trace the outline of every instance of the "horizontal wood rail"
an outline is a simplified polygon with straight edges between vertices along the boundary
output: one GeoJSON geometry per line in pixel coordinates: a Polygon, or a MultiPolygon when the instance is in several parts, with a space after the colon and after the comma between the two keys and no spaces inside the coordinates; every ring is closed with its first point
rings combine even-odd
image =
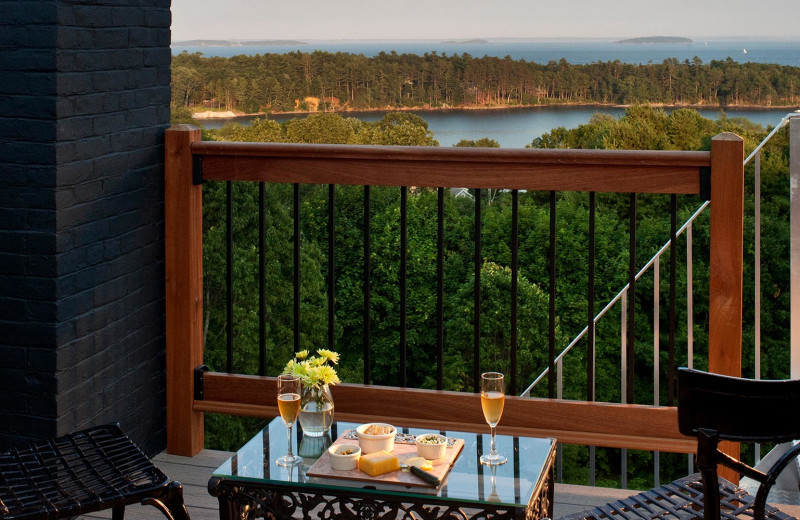
{"type": "MultiPolygon", "coordinates": [[[[205,180],[231,180],[302,183],[609,192],[696,194],[711,195],[711,214],[709,366],[728,375],[740,376],[742,311],[743,141],[733,134],[721,134],[713,139],[711,152],[557,150],[517,150],[414,147],[273,144],[201,142],[199,130],[186,124],[167,129],[165,216],[167,303],[167,426],[169,453],[192,456],[203,447],[203,412],[213,412],[271,417],[277,415],[274,378],[214,373],[203,374],[202,396],[194,393],[195,368],[203,364],[202,245],[201,185],[193,184],[196,172],[205,180]]],[[[692,453],[695,444],[678,433],[676,408],[509,397],[500,431],[553,436],[565,443],[692,453]]],[[[381,419],[404,425],[436,428],[449,427],[480,432],[486,430],[477,394],[343,384],[335,386],[336,418],[357,421],[381,419]]]]}
{"type": "MultiPolygon", "coordinates": [[[[690,453],[695,451],[696,441],[678,433],[676,408],[531,398],[508,396],[498,430],[502,433],[555,437],[561,442],[572,444],[690,453]]],[[[482,413],[479,394],[355,384],[339,384],[332,388],[336,409],[336,419],[358,422],[381,421],[403,426],[481,432],[489,431],[482,413]]],[[[207,372],[203,376],[203,400],[194,401],[194,409],[198,411],[269,417],[278,415],[276,403],[276,378],[207,372]]]]}
{"type": "Polygon", "coordinates": [[[710,167],[710,152],[598,150],[516,150],[383,146],[321,145],[213,142],[194,142],[191,152],[202,160],[202,179],[276,182],[392,186],[450,187],[539,190],[700,194],[700,168],[710,167]]]}

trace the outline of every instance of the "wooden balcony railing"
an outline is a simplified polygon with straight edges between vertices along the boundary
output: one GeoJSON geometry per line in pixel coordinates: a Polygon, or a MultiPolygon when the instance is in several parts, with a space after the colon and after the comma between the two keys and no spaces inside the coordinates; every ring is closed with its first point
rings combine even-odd
{"type": "MultiPolygon", "coordinates": [[[[191,456],[203,448],[203,412],[213,412],[260,416],[277,416],[275,378],[221,373],[204,373],[201,388],[195,388],[195,369],[203,364],[202,263],[202,189],[196,165],[202,163],[202,179],[294,183],[440,187],[463,186],[467,181],[470,188],[638,193],[703,194],[711,198],[709,326],[709,370],[730,375],[741,375],[744,176],[742,139],[732,134],[720,134],[713,139],[711,152],[556,150],[519,150],[202,142],[199,129],[183,124],[166,131],[166,175],[167,403],[168,452],[191,456]]],[[[676,408],[640,405],[509,397],[503,417],[503,431],[552,436],[565,443],[689,453],[695,445],[678,432],[676,408]]],[[[418,427],[440,427],[444,422],[462,430],[483,431],[485,427],[477,394],[365,385],[343,384],[336,386],[336,418],[359,420],[380,420],[418,427]]]]}

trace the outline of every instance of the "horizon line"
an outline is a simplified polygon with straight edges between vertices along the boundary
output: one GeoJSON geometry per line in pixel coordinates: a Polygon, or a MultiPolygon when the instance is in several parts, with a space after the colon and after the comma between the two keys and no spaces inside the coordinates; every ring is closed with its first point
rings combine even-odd
{"type": "Polygon", "coordinates": [[[179,40],[171,40],[172,45],[194,41],[220,41],[244,43],[249,42],[276,42],[287,41],[303,43],[318,42],[412,42],[416,41],[425,42],[446,42],[467,43],[472,40],[503,41],[515,40],[522,41],[533,41],[556,40],[604,41],[637,38],[648,38],[665,37],[688,38],[694,43],[701,41],[726,40],[753,40],[757,39],[768,40],[800,41],[800,35],[793,36],[739,35],[695,36],[650,35],[646,36],[508,36],[488,37],[484,36],[466,37],[415,37],[409,38],[373,37],[355,38],[351,37],[307,38],[298,37],[272,38],[263,38],[239,37],[235,38],[205,37],[183,38],[179,40]]]}

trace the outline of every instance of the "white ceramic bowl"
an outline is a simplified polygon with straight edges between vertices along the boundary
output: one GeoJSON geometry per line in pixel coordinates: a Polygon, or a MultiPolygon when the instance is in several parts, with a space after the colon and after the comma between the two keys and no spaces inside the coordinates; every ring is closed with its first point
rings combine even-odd
{"type": "Polygon", "coordinates": [[[395,427],[386,423],[369,423],[361,425],[357,429],[359,445],[363,454],[367,454],[383,450],[389,452],[393,451],[394,445],[394,439],[397,432],[395,427]],[[383,433],[370,433],[376,429],[383,433]]]}
{"type": "Polygon", "coordinates": [[[345,471],[354,469],[358,467],[358,463],[361,453],[359,446],[352,444],[341,444],[337,445],[332,445],[328,450],[330,457],[330,464],[332,469],[336,470],[345,471]]]}
{"type": "Polygon", "coordinates": [[[447,445],[447,438],[441,435],[433,433],[427,433],[416,436],[416,446],[418,455],[426,459],[433,460],[441,458],[445,456],[447,445]]]}

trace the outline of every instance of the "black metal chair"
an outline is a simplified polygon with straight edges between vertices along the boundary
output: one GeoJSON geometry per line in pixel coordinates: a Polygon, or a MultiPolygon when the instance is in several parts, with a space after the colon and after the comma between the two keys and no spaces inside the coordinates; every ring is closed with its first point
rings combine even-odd
{"type": "Polygon", "coordinates": [[[51,440],[31,443],[27,448],[0,453],[0,519],[50,520],[77,516],[100,510],[111,509],[113,520],[123,520],[125,506],[136,503],[153,505],[163,512],[169,520],[190,520],[184,504],[181,484],[164,475],[150,460],[122,431],[118,425],[106,425],[81,431],[51,440]]]}
{"type": "Polygon", "coordinates": [[[733,520],[742,515],[752,516],[756,520],[787,520],[793,518],[766,504],[767,497],[778,476],[800,453],[800,445],[794,446],[778,459],[765,474],[719,451],[718,445],[721,440],[741,442],[786,442],[800,438],[800,380],[774,381],[741,379],[682,368],[678,371],[678,420],[680,433],[698,438],[696,465],[699,473],[604,506],[562,518],[562,520],[605,519],[617,518],[634,519],[702,518],[708,520],[724,518],[733,520]],[[755,497],[728,481],[718,477],[717,469],[719,463],[760,483],[755,497]]]}
{"type": "Polygon", "coordinates": [[[771,442],[780,443],[800,439],[800,380],[773,381],[736,378],[681,368],[678,373],[678,405],[679,429],[683,434],[698,437],[696,466],[702,476],[704,497],[704,519],[720,519],[720,499],[717,470],[718,463],[760,483],[752,506],[754,517],[758,520],[765,518],[766,499],[779,474],[800,454],[800,445],[794,446],[781,456],[766,473],[759,471],[748,465],[723,453],[717,447],[721,440],[741,442],[771,442]]]}

